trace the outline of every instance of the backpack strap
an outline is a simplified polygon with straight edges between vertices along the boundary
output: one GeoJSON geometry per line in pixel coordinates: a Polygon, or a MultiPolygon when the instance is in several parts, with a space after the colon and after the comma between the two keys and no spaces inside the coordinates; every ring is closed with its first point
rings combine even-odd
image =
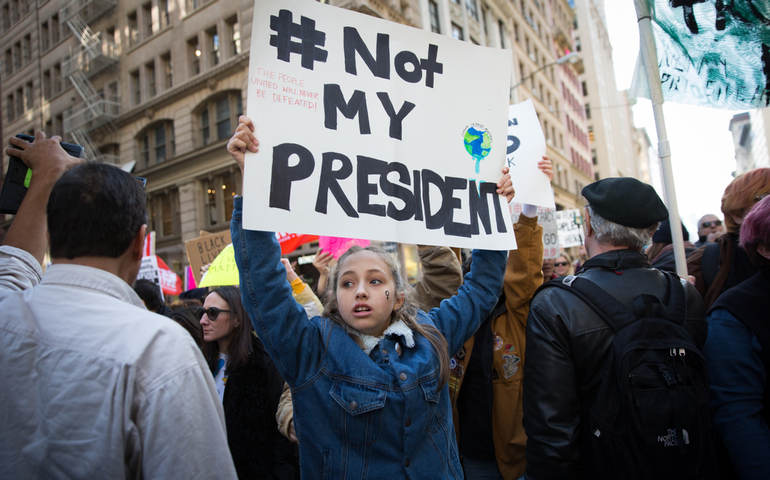
{"type": "Polygon", "coordinates": [[[668,281],[669,300],[668,305],[664,305],[656,296],[647,294],[641,294],[634,300],[634,310],[631,310],[594,283],[580,276],[570,275],[545,283],[538,289],[535,296],[542,290],[549,287],[555,287],[570,291],[584,302],[595,312],[616,332],[636,321],[637,319],[647,317],[656,317],[665,318],[681,326],[685,323],[686,307],[684,288],[675,274],[661,271],[666,277],[668,281]]]}
{"type": "Polygon", "coordinates": [[[547,282],[539,288],[536,294],[548,287],[555,287],[570,291],[571,293],[579,298],[585,303],[595,312],[616,332],[637,320],[636,314],[602,289],[592,282],[584,278],[573,275],[569,275],[559,279],[547,282]]]}
{"type": "Polygon", "coordinates": [[[719,269],[720,244],[717,242],[713,242],[706,245],[701,260],[701,273],[704,281],[705,291],[708,291],[714,281],[719,269]]]}

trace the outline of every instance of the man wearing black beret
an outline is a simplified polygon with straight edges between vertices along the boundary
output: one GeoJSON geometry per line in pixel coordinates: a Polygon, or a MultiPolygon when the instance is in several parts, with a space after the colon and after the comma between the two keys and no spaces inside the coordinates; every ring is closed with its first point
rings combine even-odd
{"type": "MultiPolygon", "coordinates": [[[[525,430],[528,437],[526,479],[531,480],[547,479],[602,478],[596,470],[597,465],[581,455],[581,443],[596,432],[588,427],[590,409],[597,399],[611,344],[615,336],[614,330],[586,303],[567,288],[542,288],[533,298],[527,322],[527,364],[524,370],[523,402],[525,430]]],[[[668,218],[668,211],[652,187],[632,178],[607,178],[586,186],[581,193],[589,203],[584,207],[585,245],[589,258],[575,276],[588,280],[634,312],[634,301],[642,294],[653,295],[665,303],[669,298],[669,280],[663,273],[650,267],[648,259],[640,250],[650,242],[660,222],[668,218]]],[[[703,301],[693,286],[684,281],[687,308],[685,327],[699,350],[705,343],[707,328],[703,301]]]]}

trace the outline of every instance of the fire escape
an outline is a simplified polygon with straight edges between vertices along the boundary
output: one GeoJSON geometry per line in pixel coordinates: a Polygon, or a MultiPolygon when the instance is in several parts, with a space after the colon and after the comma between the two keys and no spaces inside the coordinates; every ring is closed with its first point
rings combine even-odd
{"type": "Polygon", "coordinates": [[[68,25],[78,42],[77,46],[62,63],[62,74],[68,78],[83,101],[74,106],[65,113],[63,120],[64,132],[70,135],[73,142],[82,145],[85,150],[85,157],[92,160],[120,165],[120,158],[115,155],[106,155],[101,153],[92,139],[91,132],[101,127],[108,135],[118,132],[113,122],[120,112],[120,100],[118,90],[101,93],[97,92],[89,79],[98,73],[117,64],[119,57],[119,50],[113,42],[103,38],[100,33],[93,33],[87,22],[92,22],[115,6],[117,0],[64,0],[60,12],[60,19],[68,25]]]}

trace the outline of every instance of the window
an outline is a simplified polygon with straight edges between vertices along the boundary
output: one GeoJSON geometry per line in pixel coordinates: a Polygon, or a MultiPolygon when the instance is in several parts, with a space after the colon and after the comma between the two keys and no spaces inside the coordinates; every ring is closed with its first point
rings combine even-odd
{"type": "Polygon", "coordinates": [[[156,83],[155,62],[153,61],[145,65],[145,75],[147,83],[147,87],[148,97],[154,97],[157,92],[156,83]]]}
{"type": "Polygon", "coordinates": [[[170,11],[169,0],[159,0],[158,4],[159,4],[160,26],[161,30],[171,25],[170,18],[170,11]]]}
{"type": "Polygon", "coordinates": [[[142,6],[142,17],[144,25],[144,38],[150,38],[153,34],[152,6],[153,5],[149,2],[142,6]]]}
{"type": "Polygon", "coordinates": [[[22,116],[24,112],[24,103],[23,92],[22,88],[18,88],[15,95],[16,111],[16,117],[22,116]]]}
{"type": "Polygon", "coordinates": [[[464,40],[463,29],[459,26],[453,22],[452,23],[452,38],[454,38],[460,40],[464,40]]]}
{"type": "Polygon", "coordinates": [[[140,154],[143,168],[149,168],[164,161],[175,156],[175,142],[173,122],[169,120],[162,120],[149,125],[138,138],[140,154]]]}
{"type": "Polygon", "coordinates": [[[588,94],[587,84],[584,80],[581,84],[582,88],[583,96],[587,96],[588,94]]]}
{"type": "Polygon", "coordinates": [[[431,29],[432,33],[441,33],[439,17],[439,8],[435,0],[429,0],[429,13],[431,29]]]}
{"type": "Polygon", "coordinates": [[[128,15],[128,25],[129,47],[133,47],[139,43],[139,36],[137,15],[136,10],[128,15]]]}
{"type": "Polygon", "coordinates": [[[519,62],[519,65],[520,77],[522,80],[526,78],[526,73],[525,68],[522,62],[519,62]]]}
{"type": "Polygon", "coordinates": [[[179,215],[178,208],[179,205],[178,190],[150,195],[147,201],[150,219],[149,229],[155,231],[158,238],[164,238],[179,234],[180,229],[178,225],[178,219],[179,215]]]}
{"type": "Polygon", "coordinates": [[[173,84],[173,67],[170,52],[167,52],[160,57],[163,74],[163,85],[166,90],[172,88],[173,84]]]}
{"type": "Polygon", "coordinates": [[[504,49],[505,47],[505,35],[506,37],[504,23],[502,20],[498,20],[498,24],[500,39],[500,47],[504,49]]]}
{"type": "Polygon", "coordinates": [[[243,112],[242,103],[242,99],[240,91],[230,91],[222,95],[214,96],[204,102],[198,110],[198,121],[201,143],[204,145],[229,138],[237,125],[238,118],[243,112]]]}
{"type": "Polygon", "coordinates": [[[576,37],[575,40],[575,47],[576,51],[580,52],[581,50],[581,42],[579,37],[576,37]]]}
{"type": "Polygon", "coordinates": [[[196,10],[205,3],[205,0],[186,0],[186,6],[187,14],[189,14],[193,11],[196,10]]]}
{"type": "Polygon", "coordinates": [[[590,104],[586,104],[585,107],[585,118],[587,119],[591,119],[591,117],[590,104]]]}
{"type": "Polygon", "coordinates": [[[466,8],[469,15],[473,18],[477,20],[479,20],[478,14],[478,10],[476,2],[476,0],[466,0],[466,8]]]}
{"type": "Polygon", "coordinates": [[[531,52],[529,38],[527,37],[525,37],[525,48],[528,56],[531,52]]]}
{"type": "Polygon", "coordinates": [[[25,85],[25,111],[31,110],[34,108],[33,85],[31,81],[25,85]]]}
{"type": "Polygon", "coordinates": [[[207,217],[209,226],[229,223],[232,216],[234,198],[238,193],[235,186],[239,185],[238,178],[239,174],[231,170],[215,176],[204,181],[207,217]]]}
{"type": "Polygon", "coordinates": [[[51,84],[51,73],[49,69],[43,73],[43,95],[46,100],[50,99],[52,95],[51,84]]]}
{"type": "Polygon", "coordinates": [[[21,42],[16,42],[14,45],[14,54],[13,52],[14,60],[14,70],[17,70],[21,68],[22,60],[21,46],[21,42]]]}
{"type": "Polygon", "coordinates": [[[588,130],[588,138],[590,143],[594,143],[595,139],[593,127],[589,125],[588,130]]]}
{"type": "Polygon", "coordinates": [[[241,39],[240,26],[236,15],[226,21],[228,38],[230,42],[230,49],[229,56],[235,56],[241,54],[241,39]]]}
{"type": "Polygon", "coordinates": [[[6,109],[7,113],[7,120],[8,122],[12,122],[14,118],[14,100],[13,95],[8,95],[7,98],[7,105],[6,109]]]}
{"type": "Polygon", "coordinates": [[[6,77],[13,73],[13,55],[11,50],[10,48],[5,51],[3,66],[5,66],[7,70],[5,73],[6,73],[6,77]]]}
{"type": "Polygon", "coordinates": [[[49,46],[49,34],[48,21],[41,23],[41,47],[42,51],[48,50],[49,46]]]}
{"type": "Polygon", "coordinates": [[[61,64],[57,63],[53,68],[53,76],[52,80],[53,96],[58,95],[62,90],[62,85],[61,64]]]}
{"type": "Polygon", "coordinates": [[[594,149],[591,150],[592,161],[593,165],[598,165],[598,160],[597,151],[594,149]]]}
{"type": "Polygon", "coordinates": [[[131,98],[133,106],[135,106],[141,103],[141,95],[140,74],[138,69],[130,73],[130,78],[131,98]]]}
{"type": "Polygon", "coordinates": [[[19,0],[12,0],[12,5],[11,12],[13,24],[19,21],[20,17],[19,0]]]}
{"type": "Polygon", "coordinates": [[[190,76],[196,75],[200,73],[200,58],[202,53],[199,47],[199,42],[197,37],[193,37],[187,41],[188,49],[188,55],[190,62],[190,76]]]}
{"type": "Polygon", "coordinates": [[[519,32],[519,28],[517,23],[515,21],[513,24],[514,34],[514,38],[517,43],[521,42],[520,41],[519,32]]]}
{"type": "Polygon", "coordinates": [[[115,33],[116,31],[114,26],[110,27],[108,27],[105,31],[105,40],[113,44],[114,44],[118,43],[116,42],[115,33]]]}
{"type": "Polygon", "coordinates": [[[52,15],[51,22],[52,45],[56,45],[60,39],[60,30],[59,23],[58,14],[52,15]]]}
{"type": "Polygon", "coordinates": [[[219,37],[218,32],[216,26],[206,31],[209,52],[210,52],[209,62],[211,67],[218,65],[220,62],[220,50],[219,37]]]}
{"type": "Polygon", "coordinates": [[[2,7],[2,19],[4,31],[10,29],[10,21],[11,17],[10,10],[10,5],[6,3],[2,7]]]}
{"type": "Polygon", "coordinates": [[[54,118],[53,129],[54,134],[63,135],[63,114],[59,113],[61,114],[57,114],[54,118]]]}

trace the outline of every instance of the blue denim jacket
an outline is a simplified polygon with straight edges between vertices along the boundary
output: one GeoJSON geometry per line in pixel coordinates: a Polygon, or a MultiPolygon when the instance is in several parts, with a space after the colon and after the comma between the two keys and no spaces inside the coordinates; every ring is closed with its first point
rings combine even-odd
{"type": "MultiPolygon", "coordinates": [[[[439,390],[439,362],[426,338],[415,334],[415,346],[396,345],[403,337],[387,336],[368,356],[340,326],[322,316],[308,320],[302,307],[294,301],[284,268],[280,262],[280,249],[273,233],[244,230],[242,226],[242,199],[236,197],[231,229],[244,306],[259,337],[292,390],[295,428],[299,439],[302,478],[345,479],[376,478],[463,479],[457,451],[447,385],[439,390]]],[[[501,291],[506,263],[506,252],[474,251],[473,269],[456,295],[428,313],[419,312],[418,322],[436,326],[447,339],[450,353],[457,352],[493,308],[501,291]]]]}

